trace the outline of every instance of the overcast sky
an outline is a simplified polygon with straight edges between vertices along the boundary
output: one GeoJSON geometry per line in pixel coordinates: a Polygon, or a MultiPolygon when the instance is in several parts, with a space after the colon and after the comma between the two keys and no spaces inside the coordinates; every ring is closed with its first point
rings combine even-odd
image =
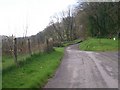
{"type": "Polygon", "coordinates": [[[41,31],[48,25],[50,20],[50,16],[52,16],[56,13],[61,12],[63,10],[67,10],[68,6],[76,3],[76,0],[0,0],[0,35],[12,35],[12,34],[18,37],[21,36],[23,36],[23,32],[24,34],[25,32],[26,23],[28,25],[28,29],[27,36],[34,35],[40,31],[41,31]]]}

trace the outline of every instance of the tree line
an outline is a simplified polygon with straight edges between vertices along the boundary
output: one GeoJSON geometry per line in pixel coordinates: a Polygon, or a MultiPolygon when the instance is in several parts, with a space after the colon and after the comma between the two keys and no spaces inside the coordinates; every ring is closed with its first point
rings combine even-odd
{"type": "Polygon", "coordinates": [[[56,15],[52,17],[51,21],[49,26],[45,28],[46,35],[49,37],[51,37],[56,41],[61,42],[70,41],[74,40],[78,38],[82,39],[86,39],[88,37],[106,38],[108,38],[118,37],[118,35],[120,31],[119,25],[120,25],[120,15],[119,11],[120,7],[118,2],[82,2],[78,1],[78,5],[73,8],[68,8],[68,11],[64,12],[63,10],[60,15],[56,15]]]}

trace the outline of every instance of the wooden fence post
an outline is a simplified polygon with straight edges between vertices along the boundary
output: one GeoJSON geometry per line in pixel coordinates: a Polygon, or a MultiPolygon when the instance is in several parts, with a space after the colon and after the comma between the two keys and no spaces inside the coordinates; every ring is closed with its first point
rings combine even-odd
{"type": "Polygon", "coordinates": [[[48,42],[47,43],[47,38],[45,36],[45,43],[44,52],[47,52],[48,42]]]}
{"type": "Polygon", "coordinates": [[[47,45],[46,50],[48,54],[50,52],[50,48],[49,41],[50,40],[46,39],[46,47],[47,45]]]}
{"type": "Polygon", "coordinates": [[[14,61],[17,67],[19,66],[17,59],[17,38],[14,38],[13,47],[13,49],[14,61]]]}
{"type": "Polygon", "coordinates": [[[40,43],[39,39],[37,39],[38,43],[39,54],[41,51],[40,52],[41,47],[40,49],[40,43]]]}
{"type": "Polygon", "coordinates": [[[29,54],[32,55],[31,50],[30,39],[28,39],[28,46],[29,54]]]}

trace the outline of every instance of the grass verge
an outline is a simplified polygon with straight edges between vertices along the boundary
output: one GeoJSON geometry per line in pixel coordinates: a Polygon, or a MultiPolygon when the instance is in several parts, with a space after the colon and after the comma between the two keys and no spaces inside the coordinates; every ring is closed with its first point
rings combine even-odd
{"type": "Polygon", "coordinates": [[[81,43],[80,44],[79,48],[81,49],[79,50],[92,51],[117,51],[118,49],[118,40],[108,39],[103,38],[101,39],[93,38],[89,38],[89,39],[84,41],[81,43]]]}
{"type": "MultiPolygon", "coordinates": [[[[3,55],[2,58],[2,69],[5,70],[12,67],[16,67],[15,63],[14,65],[14,60],[13,56],[7,55],[9,56],[3,55]]],[[[26,59],[27,58],[31,56],[29,54],[25,54],[23,55],[18,55],[18,62],[22,62],[20,61],[24,62],[26,59]]]]}
{"type": "Polygon", "coordinates": [[[6,72],[3,72],[2,81],[2,87],[5,88],[38,88],[43,87],[43,85],[47,82],[48,78],[50,78],[53,74],[60,63],[60,60],[63,55],[64,49],[62,48],[55,48],[55,51],[54,51],[50,53],[35,54],[28,58],[24,62],[20,68],[15,68],[10,70],[6,72]]]}

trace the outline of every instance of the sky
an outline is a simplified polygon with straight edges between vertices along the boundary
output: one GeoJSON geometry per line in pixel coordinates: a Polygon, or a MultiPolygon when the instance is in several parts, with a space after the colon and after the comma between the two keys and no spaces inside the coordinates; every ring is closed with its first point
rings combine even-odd
{"type": "Polygon", "coordinates": [[[4,35],[11,36],[12,34],[17,37],[22,37],[24,33],[25,35],[26,30],[26,26],[28,26],[27,35],[27,36],[34,35],[43,30],[48,24],[49,26],[50,18],[50,17],[55,15],[55,14],[68,9],[69,6],[75,5],[76,1],[77,0],[0,0],[0,35],[4,35]]]}

